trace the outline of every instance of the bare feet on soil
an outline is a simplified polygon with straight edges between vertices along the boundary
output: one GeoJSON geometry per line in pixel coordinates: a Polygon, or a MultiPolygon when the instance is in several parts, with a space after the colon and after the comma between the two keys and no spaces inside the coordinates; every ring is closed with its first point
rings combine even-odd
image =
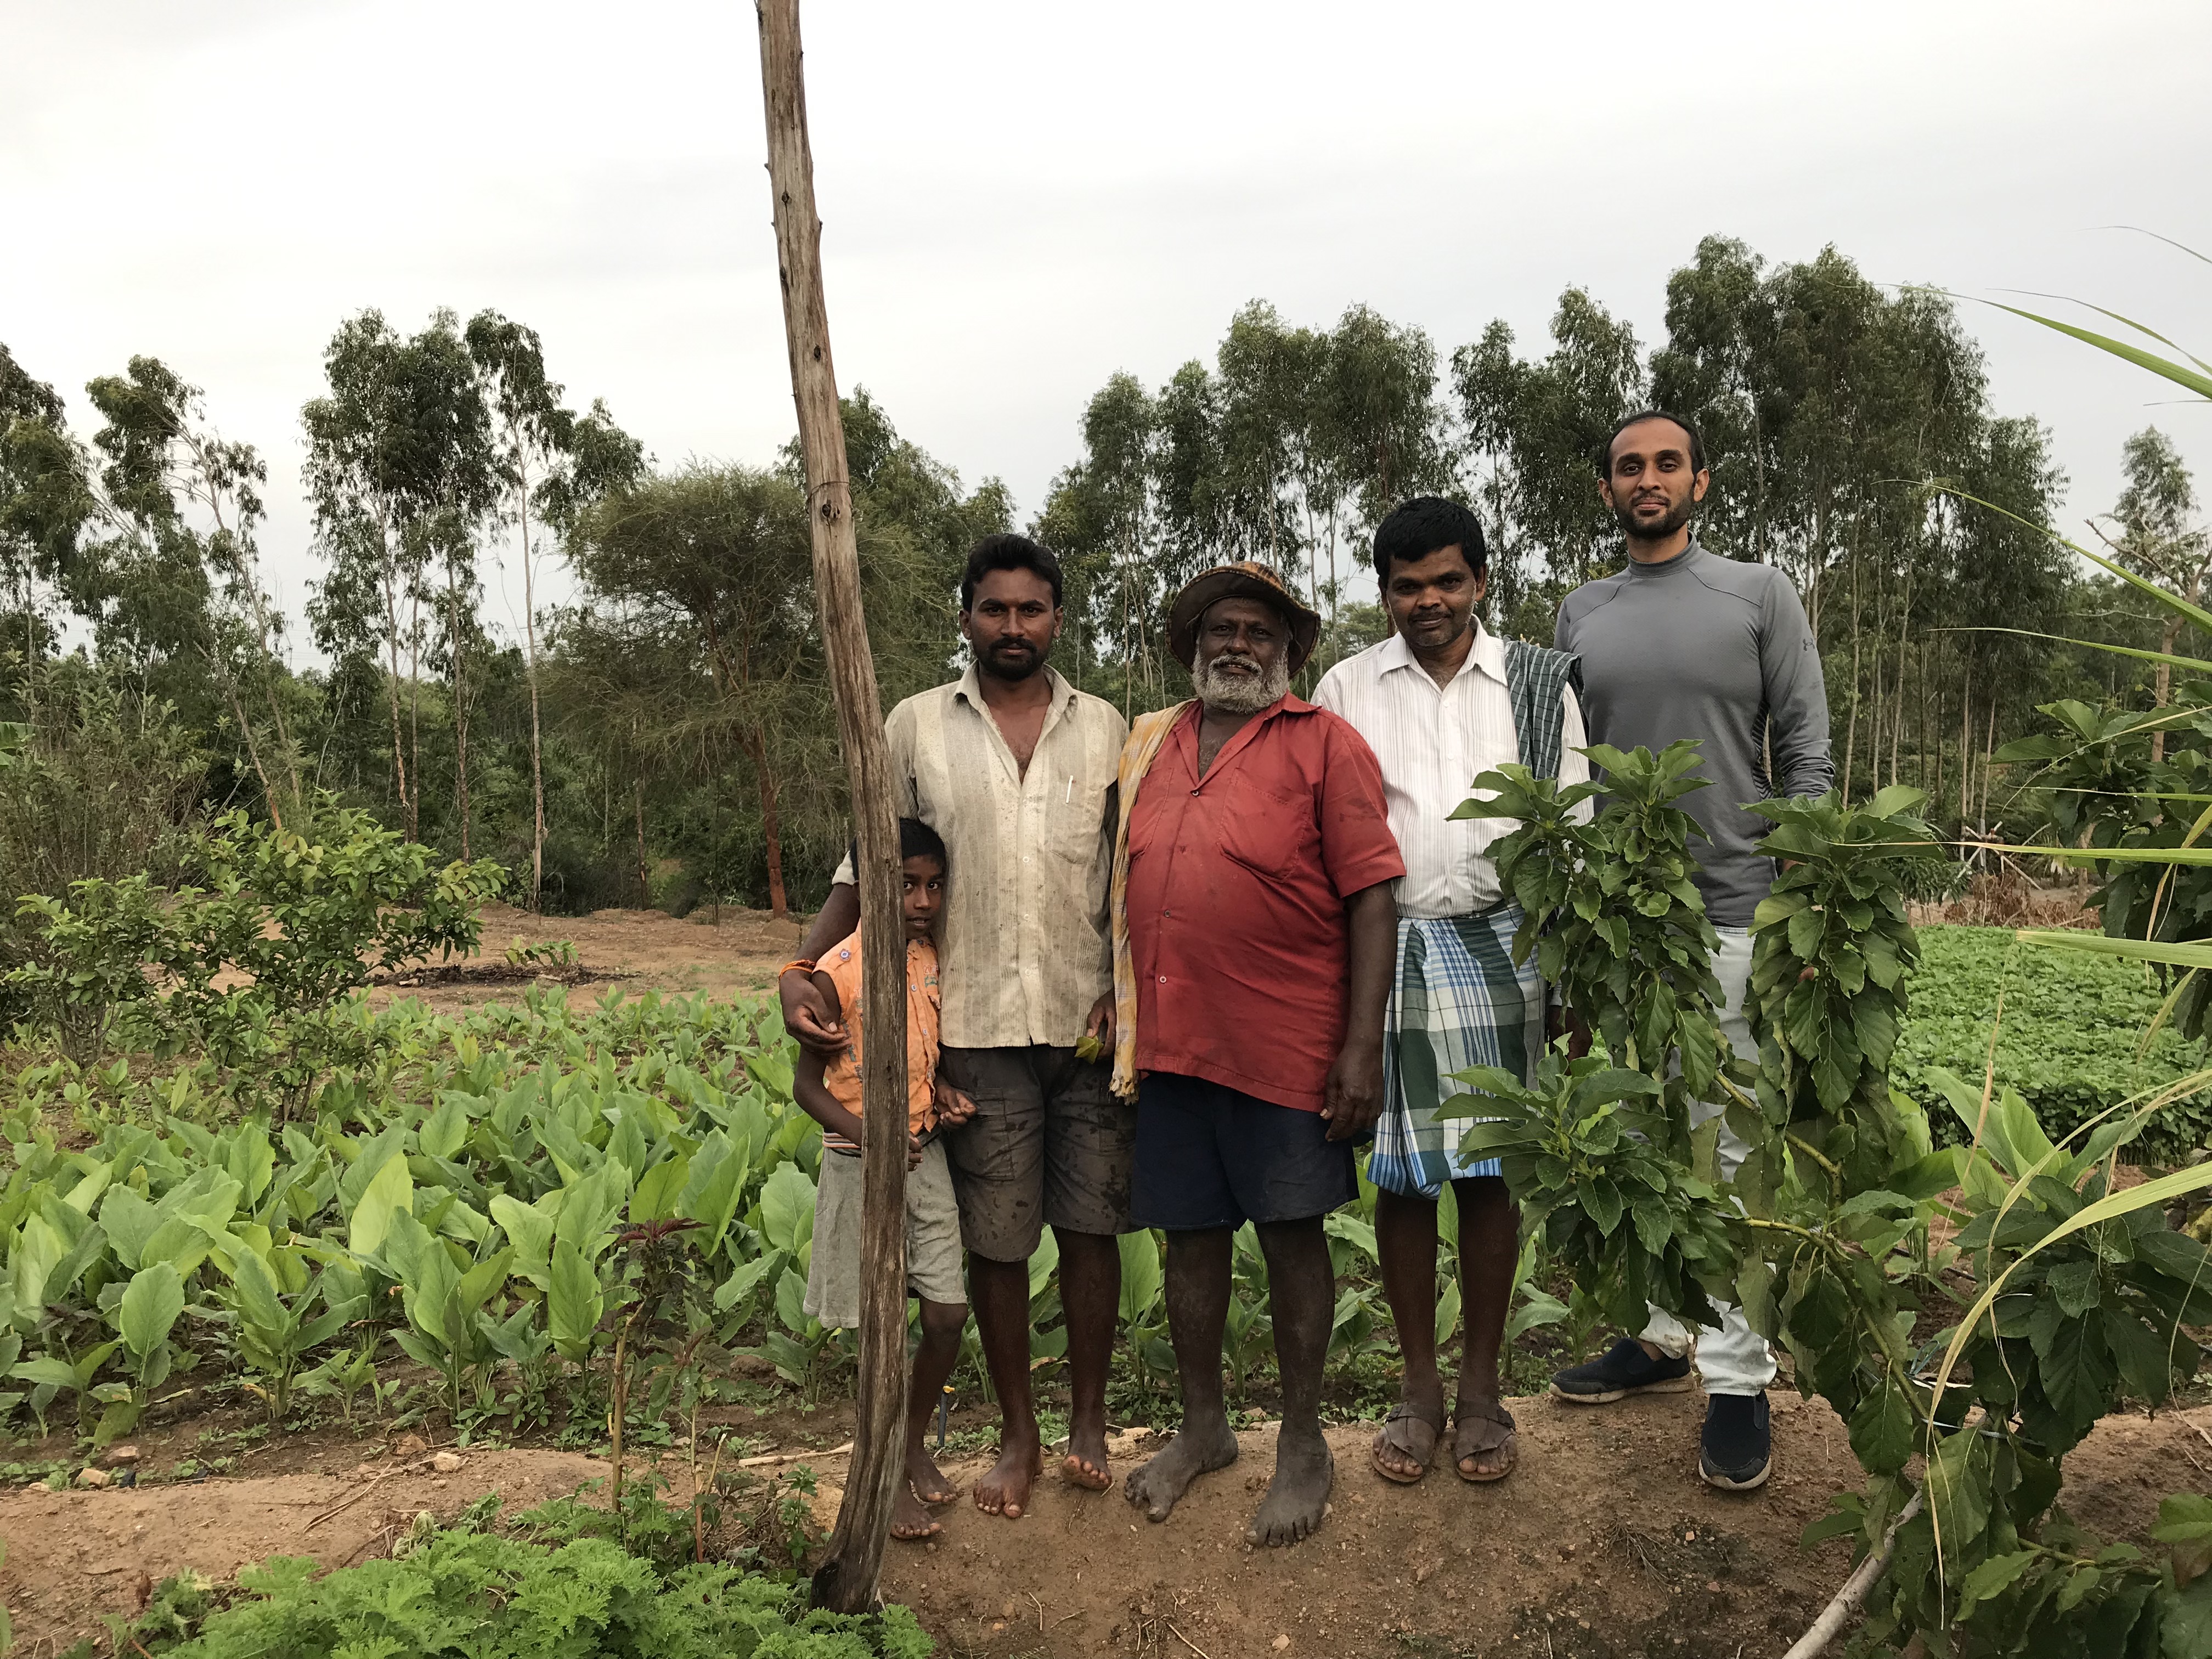
{"type": "Polygon", "coordinates": [[[923,1447],[913,1446],[908,1449],[906,1460],[905,1476],[915,1494],[924,1505],[935,1506],[951,1503],[958,1497],[958,1489],[941,1472],[933,1459],[923,1447]]]}
{"type": "Polygon", "coordinates": [[[902,1482],[895,1502],[890,1530],[893,1539],[911,1541],[920,1541],[940,1534],[945,1528],[918,1497],[911,1481],[902,1482]]]}
{"type": "Polygon", "coordinates": [[[1005,1445],[997,1463],[975,1483],[974,1500],[978,1510],[1018,1520],[1029,1508],[1033,1484],[1042,1471],[1042,1448],[1033,1442],[1026,1445],[1005,1445]]]}
{"type": "Polygon", "coordinates": [[[1294,1431],[1286,1424],[1278,1438],[1275,1473],[1246,1535],[1249,1542],[1263,1547],[1281,1547],[1301,1541],[1318,1528],[1328,1508],[1334,1468],[1331,1450],[1318,1427],[1294,1431]]]}
{"type": "Polygon", "coordinates": [[[1062,1460],[1061,1478],[1069,1485],[1086,1491],[1104,1492],[1113,1485],[1103,1417],[1097,1422],[1079,1422],[1071,1425],[1067,1452],[1062,1460]]]}
{"type": "Polygon", "coordinates": [[[1129,1501],[1143,1509],[1154,1523],[1165,1520],[1199,1475],[1228,1467],[1237,1460],[1240,1448],[1224,1418],[1211,1423],[1185,1426],[1165,1447],[1126,1480],[1124,1491],[1129,1501]]]}

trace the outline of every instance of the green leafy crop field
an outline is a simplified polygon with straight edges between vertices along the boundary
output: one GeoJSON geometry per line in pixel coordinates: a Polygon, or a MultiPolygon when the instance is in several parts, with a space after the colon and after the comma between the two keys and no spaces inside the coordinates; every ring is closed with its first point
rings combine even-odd
{"type": "MultiPolygon", "coordinates": [[[[1925,1109],[1939,1138],[1959,1140],[1965,1133],[1926,1075],[1942,1066],[1973,1083],[1984,1074],[2001,988],[2004,997],[1996,1050],[1996,1079],[2018,1090],[2054,1139],[2065,1134],[2109,1107],[2160,1090],[2207,1066],[2202,1047],[2162,1029],[2139,1058],[2143,1038],[2167,993],[2148,969],[2136,964],[2061,951],[2016,946],[2009,929],[1942,926],[1921,930],[1922,963],[1911,988],[1910,1011],[1895,1055],[1892,1079],[1925,1109]]],[[[2178,1163],[2212,1136],[2212,1091],[2200,1091],[2174,1103],[2136,1145],[2145,1158],[2178,1163]]]]}

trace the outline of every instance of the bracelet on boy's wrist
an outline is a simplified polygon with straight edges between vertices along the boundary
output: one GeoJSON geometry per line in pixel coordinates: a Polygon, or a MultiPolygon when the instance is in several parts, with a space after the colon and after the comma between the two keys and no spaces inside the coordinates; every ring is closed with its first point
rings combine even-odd
{"type": "Polygon", "coordinates": [[[817,970],[817,963],[814,959],[799,958],[787,963],[780,969],[777,976],[780,981],[781,977],[795,971],[811,975],[817,970]]]}

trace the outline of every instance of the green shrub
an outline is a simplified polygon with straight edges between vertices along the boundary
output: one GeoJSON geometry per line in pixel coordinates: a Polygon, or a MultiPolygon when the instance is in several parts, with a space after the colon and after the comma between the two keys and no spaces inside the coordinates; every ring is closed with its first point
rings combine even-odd
{"type": "Polygon", "coordinates": [[[562,1659],[926,1659],[935,1645],[905,1607],[889,1605],[879,1614],[849,1616],[805,1610],[799,1587],[721,1563],[690,1563],[665,1569],[604,1537],[580,1537],[552,1546],[459,1527],[431,1533],[396,1557],[324,1574],[307,1558],[276,1557],[237,1575],[242,1595],[224,1610],[205,1613],[206,1594],[180,1598],[166,1584],[155,1606],[167,1616],[143,1622],[140,1640],[176,1659],[319,1659],[333,1653],[407,1659],[435,1655],[480,1659],[559,1655],[562,1659]],[[185,1638],[166,1646],[163,1634],[185,1638]]]}
{"type": "MultiPolygon", "coordinates": [[[[1997,1081],[2017,1090],[2054,1138],[2061,1138],[2114,1105],[2166,1086],[2205,1066],[2199,1045],[2162,1029],[2141,1060],[2137,1050],[2165,996],[2150,971],[2135,964],[2051,951],[2015,950],[2006,929],[1945,926],[1921,931],[1922,963],[1911,988],[1911,1009],[1895,1051],[1892,1080],[1923,1106],[1941,1139],[1957,1145],[1967,1138],[1929,1075],[1941,1066],[1978,1085],[1984,1073],[2000,986],[2004,1003],[1996,1054],[1997,1081]]],[[[2197,1094],[2172,1104],[2138,1142],[2142,1157],[2175,1163],[2212,1137],[2212,1095],[2197,1094]]]]}

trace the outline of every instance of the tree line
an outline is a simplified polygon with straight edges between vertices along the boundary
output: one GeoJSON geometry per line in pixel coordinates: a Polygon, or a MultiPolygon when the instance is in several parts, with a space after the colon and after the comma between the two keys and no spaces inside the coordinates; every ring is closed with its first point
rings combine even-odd
{"type": "MultiPolygon", "coordinates": [[[[811,904],[846,837],[835,725],[814,620],[804,488],[794,444],[758,464],[656,465],[599,400],[581,406],[549,374],[538,333],[496,313],[434,314],[410,335],[371,310],[341,323],[324,352],[325,390],[301,410],[318,574],[302,617],[280,614],[258,570],[267,469],[255,447],[216,431],[198,387],[147,356],[87,385],[88,418],[0,348],[0,718],[13,721],[15,808],[0,811],[0,855],[12,890],[159,854],[163,823],[230,804],[303,826],[333,797],[454,855],[499,858],[519,903],[572,912],[613,904],[811,904]],[[526,600],[518,630],[486,616],[485,560],[515,550],[526,600]],[[540,605],[548,562],[567,564],[574,599],[540,605]],[[303,623],[323,661],[295,668],[287,640],[303,623]]],[[[1559,598],[1620,561],[1618,533],[1596,497],[1594,451],[1622,412],[1654,402],[1689,415],[1705,435],[1714,484],[1699,534],[1717,553],[1780,565],[1802,593],[1826,663],[1839,774],[1856,793],[1899,781],[1929,788],[1948,825],[1983,826],[2006,806],[1995,750],[2054,696],[2147,703],[2172,695],[2165,676],[2058,642],[2086,639],[2171,649],[2181,641],[2119,584],[2087,576],[2046,533],[2064,484],[2044,424],[1990,407],[1984,356],[1943,295],[1878,288],[1838,252],[1771,265],[1740,242],[1709,237],[1668,281],[1664,340],[1649,347],[1584,289],[1562,294],[1546,341],[1524,344],[1502,320],[1445,354],[1425,331],[1353,305],[1331,326],[1293,325],[1262,301],[1237,311],[1215,349],[1154,386],[1118,372],[1080,411],[1077,453],[1024,527],[1060,553],[1069,583],[1061,672],[1133,714],[1182,694],[1164,637],[1165,599],[1206,565],[1249,556],[1281,568],[1328,620],[1310,675],[1382,635],[1364,553],[1374,523],[1407,494],[1455,492],[1479,511],[1491,544],[1490,625],[1510,635],[1547,639],[1559,598]]],[[[954,593],[968,545],[1017,519],[1000,480],[967,486],[859,391],[844,412],[872,632],[887,699],[932,684],[960,665],[954,593]]],[[[2126,447],[2127,489],[2099,527],[2125,563],[2200,592],[2209,553],[2191,478],[2171,441],[2151,428],[2126,447]]]]}

